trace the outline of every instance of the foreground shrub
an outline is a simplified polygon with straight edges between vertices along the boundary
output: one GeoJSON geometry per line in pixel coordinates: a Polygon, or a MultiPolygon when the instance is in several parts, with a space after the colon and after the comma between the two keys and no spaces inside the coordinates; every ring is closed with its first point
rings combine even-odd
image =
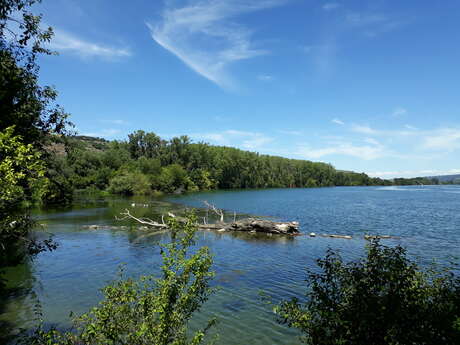
{"type": "Polygon", "coordinates": [[[408,258],[405,249],[399,246],[392,248],[382,246],[377,240],[369,245],[366,258],[355,262],[344,263],[340,255],[329,249],[325,258],[316,261],[323,272],[316,273],[309,270],[307,280],[309,288],[306,294],[306,302],[301,302],[296,298],[283,302],[275,308],[280,322],[299,329],[303,334],[302,341],[307,344],[322,345],[342,344],[361,345],[399,344],[403,345],[444,344],[460,344],[460,278],[448,270],[440,271],[432,268],[424,270],[408,258]]]}
{"type": "Polygon", "coordinates": [[[196,231],[196,218],[190,215],[184,223],[179,223],[173,218],[168,220],[168,224],[172,232],[172,242],[163,246],[161,252],[163,264],[161,268],[161,279],[146,275],[138,280],[130,279],[121,279],[103,289],[104,299],[89,312],[75,319],[75,332],[61,333],[57,330],[45,331],[38,329],[33,337],[25,338],[28,344],[71,344],[100,345],[116,344],[137,345],[197,345],[202,343],[207,332],[216,320],[211,320],[203,329],[192,334],[188,332],[188,323],[193,314],[200,309],[211,293],[210,282],[214,275],[211,271],[212,257],[207,247],[198,248],[195,253],[189,253],[190,246],[194,244],[194,235],[196,231]]]}

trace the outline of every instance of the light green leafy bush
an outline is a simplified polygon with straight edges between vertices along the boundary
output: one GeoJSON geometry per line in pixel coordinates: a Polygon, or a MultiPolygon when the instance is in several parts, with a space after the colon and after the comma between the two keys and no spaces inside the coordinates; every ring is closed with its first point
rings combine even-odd
{"type": "Polygon", "coordinates": [[[33,337],[26,338],[25,344],[59,344],[74,345],[78,344],[95,345],[154,345],[195,345],[202,344],[209,330],[215,323],[214,319],[210,320],[204,328],[192,334],[188,332],[188,323],[195,312],[199,311],[202,305],[213,291],[209,284],[215,274],[211,271],[212,257],[207,247],[198,248],[194,252],[190,252],[196,230],[196,217],[190,214],[184,222],[179,222],[174,218],[168,219],[168,225],[171,230],[172,239],[170,243],[162,246],[161,253],[162,258],[161,277],[145,276],[138,280],[130,279],[121,279],[103,289],[104,299],[87,313],[75,319],[75,332],[62,333],[56,330],[45,331],[40,327],[33,337]]]}

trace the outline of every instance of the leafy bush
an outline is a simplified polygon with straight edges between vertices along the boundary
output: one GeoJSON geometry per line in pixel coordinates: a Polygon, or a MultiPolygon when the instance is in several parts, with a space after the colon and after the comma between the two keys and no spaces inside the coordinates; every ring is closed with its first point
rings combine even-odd
{"type": "Polygon", "coordinates": [[[382,246],[376,241],[369,245],[366,258],[356,262],[344,263],[339,254],[329,250],[325,258],[318,260],[318,266],[322,269],[321,273],[309,272],[307,280],[309,287],[305,302],[301,302],[296,298],[283,302],[275,308],[281,322],[299,329],[304,335],[302,339],[304,343],[317,345],[348,344],[352,345],[405,344],[440,344],[449,345],[460,344],[460,279],[448,270],[441,271],[433,268],[423,270],[407,257],[406,251],[400,246],[393,248],[382,246]]]}
{"type": "Polygon", "coordinates": [[[55,248],[51,240],[38,241],[31,237],[30,230],[34,223],[30,218],[27,206],[42,199],[47,190],[48,180],[45,176],[45,166],[42,161],[40,153],[35,150],[32,144],[24,144],[22,137],[14,134],[14,125],[0,132],[0,267],[10,264],[15,264],[29,254],[36,254],[46,249],[55,248]]]}
{"type": "Polygon", "coordinates": [[[171,164],[161,169],[161,173],[158,178],[156,188],[160,190],[168,193],[172,193],[178,190],[181,191],[192,191],[196,190],[196,187],[189,177],[188,178],[187,172],[183,167],[177,164],[171,164]]]}
{"type": "Polygon", "coordinates": [[[189,250],[194,243],[197,221],[195,216],[189,215],[183,224],[172,218],[167,221],[173,237],[171,243],[163,246],[161,252],[163,264],[161,268],[161,279],[146,275],[138,280],[128,279],[121,279],[103,289],[104,300],[89,312],[75,319],[76,333],[62,333],[56,330],[46,331],[39,327],[34,336],[25,339],[25,343],[29,344],[70,345],[76,344],[95,345],[117,344],[136,345],[154,344],[159,345],[197,345],[202,343],[209,329],[216,323],[211,319],[203,329],[191,334],[187,330],[188,323],[193,314],[198,311],[213,291],[209,284],[215,274],[211,271],[212,257],[207,247],[198,248],[192,255],[189,250]]]}
{"type": "Polygon", "coordinates": [[[199,190],[209,190],[214,189],[216,185],[215,181],[211,178],[211,176],[210,172],[204,169],[197,169],[191,172],[191,179],[195,185],[196,185],[199,190]]]}
{"type": "Polygon", "coordinates": [[[141,172],[147,175],[159,175],[161,172],[161,162],[157,159],[145,158],[147,157],[142,156],[137,160],[137,164],[141,172]]]}
{"type": "Polygon", "coordinates": [[[125,195],[129,196],[134,195],[147,195],[152,192],[149,180],[147,176],[141,173],[137,172],[124,172],[121,174],[116,176],[110,180],[108,191],[111,193],[125,195]]]}

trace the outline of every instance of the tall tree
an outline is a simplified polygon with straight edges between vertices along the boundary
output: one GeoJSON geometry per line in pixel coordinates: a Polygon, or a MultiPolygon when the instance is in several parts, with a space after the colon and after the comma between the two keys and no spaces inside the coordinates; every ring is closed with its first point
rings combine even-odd
{"type": "Polygon", "coordinates": [[[52,88],[38,85],[39,73],[37,59],[40,54],[53,54],[45,46],[53,34],[52,28],[40,29],[41,15],[34,15],[29,8],[40,0],[1,0],[0,5],[0,163],[0,197],[0,237],[2,249],[0,267],[11,263],[23,254],[33,254],[53,246],[51,242],[39,242],[31,240],[29,231],[33,223],[28,216],[28,207],[32,202],[42,198],[50,181],[46,177],[46,160],[49,156],[44,148],[47,139],[53,134],[63,134],[68,124],[67,115],[55,102],[58,93],[52,88]],[[21,251],[26,243],[26,251],[21,251]]]}
{"type": "Polygon", "coordinates": [[[49,55],[54,53],[44,46],[50,41],[53,35],[53,31],[50,27],[44,30],[40,28],[41,15],[34,15],[28,8],[41,0],[1,0],[0,5],[0,115],[0,131],[14,125],[15,134],[21,135],[24,141],[35,145],[43,143],[44,138],[51,133],[63,133],[68,124],[67,115],[60,106],[55,104],[57,93],[53,87],[38,85],[39,69],[36,58],[42,54],[49,55]]]}

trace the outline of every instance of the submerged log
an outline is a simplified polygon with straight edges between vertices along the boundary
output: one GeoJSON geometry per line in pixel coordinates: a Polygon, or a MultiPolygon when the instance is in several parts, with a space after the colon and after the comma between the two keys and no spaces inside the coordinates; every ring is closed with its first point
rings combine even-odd
{"type": "Polygon", "coordinates": [[[381,239],[399,239],[400,237],[388,235],[364,235],[364,239],[368,240],[381,239]]]}
{"type": "Polygon", "coordinates": [[[83,229],[94,230],[107,230],[118,229],[125,230],[130,228],[126,226],[120,226],[102,225],[86,225],[82,226],[83,229]]]}
{"type": "Polygon", "coordinates": [[[343,235],[327,234],[322,234],[321,237],[337,238],[344,239],[352,239],[352,236],[347,235],[343,235]]]}

